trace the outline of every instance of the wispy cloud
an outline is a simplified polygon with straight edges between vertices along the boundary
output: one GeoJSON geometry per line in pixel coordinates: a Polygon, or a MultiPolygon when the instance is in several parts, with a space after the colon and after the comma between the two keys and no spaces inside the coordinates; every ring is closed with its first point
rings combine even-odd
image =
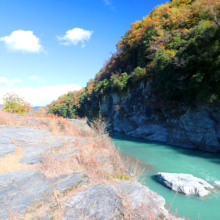
{"type": "Polygon", "coordinates": [[[72,30],[68,30],[64,36],[63,37],[57,36],[56,36],[59,41],[63,41],[59,44],[65,45],[69,45],[71,44],[76,45],[81,42],[82,43],[82,47],[85,47],[85,41],[89,41],[93,32],[93,31],[86,30],[79,28],[73,28],[72,30]]]}
{"type": "Polygon", "coordinates": [[[12,32],[11,35],[3,37],[0,38],[0,41],[3,41],[8,49],[11,51],[17,51],[33,53],[38,53],[43,51],[43,48],[41,44],[40,43],[40,39],[35,36],[32,31],[17,30],[12,32]]]}
{"type": "Polygon", "coordinates": [[[16,83],[20,83],[23,81],[19,80],[21,79],[15,78],[14,79],[10,81],[5,77],[0,77],[0,85],[7,86],[5,85],[12,87],[13,87],[13,84],[16,83]]]}
{"type": "Polygon", "coordinates": [[[13,86],[10,82],[6,77],[0,77],[0,84],[3,85],[7,85],[11,87],[13,86]]]}
{"type": "Polygon", "coordinates": [[[30,76],[29,79],[32,80],[43,82],[47,82],[39,77],[35,76],[34,76],[30,76]]]}
{"type": "Polygon", "coordinates": [[[115,9],[112,3],[112,0],[103,0],[106,6],[109,6],[113,11],[115,9]]]}
{"type": "Polygon", "coordinates": [[[10,82],[13,83],[21,83],[23,81],[19,80],[21,79],[15,78],[10,82]]]}

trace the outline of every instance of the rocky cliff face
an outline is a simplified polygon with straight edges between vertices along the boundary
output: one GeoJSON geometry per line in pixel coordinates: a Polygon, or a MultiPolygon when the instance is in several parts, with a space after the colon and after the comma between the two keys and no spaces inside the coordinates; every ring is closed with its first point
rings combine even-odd
{"type": "Polygon", "coordinates": [[[215,152],[220,152],[220,102],[209,106],[192,106],[190,107],[182,103],[165,103],[154,96],[154,95],[151,91],[149,82],[140,82],[137,86],[123,94],[114,93],[110,94],[102,99],[101,108],[102,114],[109,117],[114,131],[123,132],[128,135],[153,141],[158,141],[182,147],[195,148],[206,151],[215,152]]]}

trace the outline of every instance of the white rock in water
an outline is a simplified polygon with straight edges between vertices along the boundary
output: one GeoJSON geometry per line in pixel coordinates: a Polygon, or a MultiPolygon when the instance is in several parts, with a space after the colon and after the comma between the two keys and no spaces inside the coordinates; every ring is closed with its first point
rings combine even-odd
{"type": "Polygon", "coordinates": [[[159,182],[171,189],[171,190],[180,192],[181,193],[188,195],[193,195],[201,197],[208,195],[211,192],[208,190],[212,190],[216,188],[207,182],[190,174],[167,173],[158,173],[157,175],[156,173],[157,181],[159,182]]]}
{"type": "Polygon", "coordinates": [[[216,181],[214,182],[219,188],[220,186],[220,181],[216,181]]]}

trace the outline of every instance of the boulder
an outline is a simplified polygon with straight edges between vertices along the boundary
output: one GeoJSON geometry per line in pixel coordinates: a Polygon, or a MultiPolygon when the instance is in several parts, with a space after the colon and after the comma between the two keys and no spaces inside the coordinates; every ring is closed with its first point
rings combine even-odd
{"type": "Polygon", "coordinates": [[[220,181],[215,181],[214,184],[215,185],[218,187],[220,187],[220,181]]]}
{"type": "Polygon", "coordinates": [[[122,219],[122,211],[121,213],[122,202],[117,193],[112,187],[106,186],[102,184],[98,184],[78,193],[73,197],[67,200],[65,204],[65,212],[63,220],[68,220],[75,219],[79,220],[90,219],[104,220],[117,219],[122,219]]]}
{"type": "Polygon", "coordinates": [[[130,181],[118,181],[114,182],[107,186],[102,184],[98,184],[91,187],[83,191],[79,192],[71,198],[66,201],[65,205],[65,209],[64,220],[77,220],[90,219],[105,220],[126,219],[126,216],[129,216],[129,218],[134,220],[139,219],[161,219],[165,220],[170,219],[175,220],[180,219],[170,215],[164,207],[165,201],[163,197],[152,191],[147,187],[140,184],[141,183],[130,181]]]}
{"type": "Polygon", "coordinates": [[[137,182],[129,181],[119,181],[112,184],[112,187],[115,188],[118,193],[122,196],[125,201],[124,202],[126,205],[128,213],[132,214],[134,220],[135,219],[152,219],[150,218],[157,219],[164,219],[168,218],[168,212],[164,207],[165,203],[165,199],[161,196],[155,192],[150,190],[148,187],[144,186],[137,182]]]}
{"type": "Polygon", "coordinates": [[[210,191],[215,189],[216,188],[204,180],[201,179],[193,176],[194,175],[188,174],[168,173],[158,173],[157,175],[156,173],[157,181],[161,183],[170,189],[174,191],[176,191],[182,193],[186,195],[194,195],[200,197],[202,197],[207,195],[211,192],[210,191]]]}

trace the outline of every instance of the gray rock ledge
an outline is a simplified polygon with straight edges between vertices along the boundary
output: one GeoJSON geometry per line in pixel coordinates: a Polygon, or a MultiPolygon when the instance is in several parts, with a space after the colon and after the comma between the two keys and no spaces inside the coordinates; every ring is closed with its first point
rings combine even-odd
{"type": "Polygon", "coordinates": [[[152,191],[147,187],[140,184],[141,183],[130,181],[117,181],[119,182],[114,182],[107,186],[102,184],[98,184],[91,187],[83,191],[78,192],[76,195],[69,199],[65,203],[65,212],[63,220],[82,220],[86,219],[107,220],[119,220],[126,219],[124,211],[125,211],[131,215],[129,219],[152,219],[152,215],[154,219],[166,220],[170,219],[175,220],[183,220],[183,219],[170,215],[164,207],[165,203],[165,199],[163,197],[152,191]]]}
{"type": "Polygon", "coordinates": [[[194,195],[200,197],[202,197],[208,195],[210,192],[210,190],[214,190],[216,188],[204,180],[201,179],[193,176],[194,175],[188,174],[168,173],[159,173],[155,175],[157,177],[157,181],[161,183],[170,189],[174,191],[176,191],[182,193],[186,195],[194,195]]]}

